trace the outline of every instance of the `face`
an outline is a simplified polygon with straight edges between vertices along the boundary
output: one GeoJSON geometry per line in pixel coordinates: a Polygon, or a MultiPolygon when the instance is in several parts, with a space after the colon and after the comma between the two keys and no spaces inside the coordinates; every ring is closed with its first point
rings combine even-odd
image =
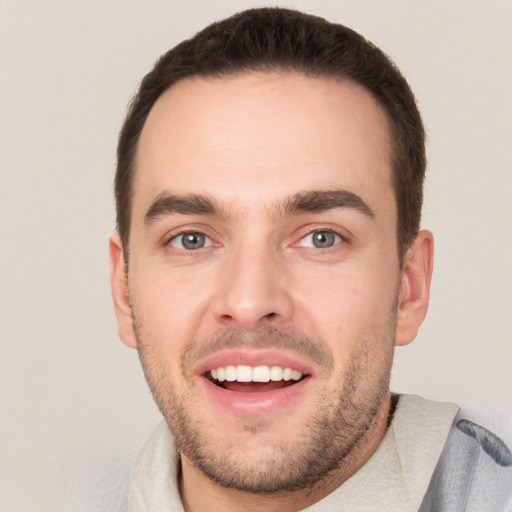
{"type": "MultiPolygon", "coordinates": [[[[261,493],[304,488],[336,469],[372,429],[388,403],[388,386],[403,276],[397,255],[395,202],[391,181],[389,132],[386,116],[371,95],[353,83],[302,76],[298,74],[252,73],[228,78],[186,79],[176,84],[155,103],[141,134],[136,163],[127,286],[117,306],[121,337],[129,345],[137,347],[152,392],[177,441],[184,465],[197,468],[213,481],[227,487],[261,493]]],[[[111,243],[114,275],[121,276],[121,243],[111,243]]]]}

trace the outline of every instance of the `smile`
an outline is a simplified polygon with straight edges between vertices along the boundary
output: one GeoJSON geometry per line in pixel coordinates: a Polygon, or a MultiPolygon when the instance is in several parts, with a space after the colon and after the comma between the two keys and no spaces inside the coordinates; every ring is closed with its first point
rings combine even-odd
{"type": "Polygon", "coordinates": [[[251,382],[264,383],[271,381],[275,382],[282,381],[299,381],[303,376],[302,372],[289,368],[284,368],[280,366],[272,366],[262,365],[253,367],[245,365],[227,365],[229,366],[215,368],[210,371],[211,380],[215,380],[221,383],[225,381],[230,382],[235,382],[247,383],[251,382]]]}
{"type": "Polygon", "coordinates": [[[201,377],[202,387],[210,403],[237,415],[257,415],[271,413],[287,407],[305,392],[307,383],[311,381],[311,370],[306,365],[273,350],[254,351],[238,350],[215,354],[202,363],[197,370],[198,377],[201,377]]]}
{"type": "Polygon", "coordinates": [[[252,367],[247,365],[228,365],[215,368],[205,374],[205,378],[219,387],[231,391],[241,393],[262,393],[274,391],[294,384],[304,378],[303,373],[297,370],[286,367],[276,366],[260,365],[252,367]]]}

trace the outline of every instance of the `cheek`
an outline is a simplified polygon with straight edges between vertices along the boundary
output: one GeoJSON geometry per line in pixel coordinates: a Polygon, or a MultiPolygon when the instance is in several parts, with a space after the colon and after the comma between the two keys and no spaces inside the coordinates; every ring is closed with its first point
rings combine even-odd
{"type": "Polygon", "coordinates": [[[350,271],[331,272],[319,280],[318,275],[309,279],[303,279],[301,287],[296,290],[296,302],[298,317],[304,319],[306,323],[305,328],[312,330],[331,346],[332,351],[344,359],[350,359],[352,353],[359,348],[363,340],[366,345],[378,342],[373,335],[369,337],[368,333],[386,332],[387,337],[393,321],[397,282],[387,274],[381,272],[369,273],[350,271]]]}
{"type": "Polygon", "coordinates": [[[354,272],[330,272],[320,280],[317,275],[309,279],[302,279],[301,283],[297,285],[297,300],[303,308],[315,312],[314,317],[321,318],[332,327],[336,325],[337,321],[343,325],[351,325],[359,320],[373,318],[377,319],[384,315],[388,317],[395,295],[396,285],[376,276],[358,275],[354,272]]]}
{"type": "Polygon", "coordinates": [[[134,285],[130,287],[130,295],[134,312],[142,335],[153,343],[159,344],[164,352],[171,349],[181,348],[197,334],[197,322],[201,315],[201,291],[192,280],[185,281],[164,276],[152,277],[145,275],[143,279],[134,279],[134,285]]]}

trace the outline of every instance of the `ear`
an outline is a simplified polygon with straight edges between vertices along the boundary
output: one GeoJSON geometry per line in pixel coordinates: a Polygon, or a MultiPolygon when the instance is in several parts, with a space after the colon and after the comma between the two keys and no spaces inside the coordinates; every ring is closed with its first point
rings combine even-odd
{"type": "Polygon", "coordinates": [[[109,242],[110,277],[113,302],[118,325],[118,333],[121,340],[124,344],[131,348],[136,348],[137,346],[133,323],[132,311],[129,298],[128,289],[128,284],[122,242],[120,236],[116,233],[110,237],[109,242]]]}
{"type": "Polygon", "coordinates": [[[400,346],[407,345],[415,339],[419,328],[427,313],[430,293],[430,287],[433,265],[434,242],[432,233],[426,230],[422,230],[418,234],[412,245],[406,252],[402,267],[397,316],[396,345],[400,346]]]}

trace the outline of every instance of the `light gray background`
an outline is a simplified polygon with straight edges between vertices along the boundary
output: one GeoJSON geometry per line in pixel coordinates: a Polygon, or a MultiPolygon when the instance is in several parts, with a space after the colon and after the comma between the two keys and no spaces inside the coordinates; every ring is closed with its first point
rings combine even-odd
{"type": "MultiPolygon", "coordinates": [[[[114,227],[112,185],[116,139],[128,99],[159,54],[212,21],[258,3],[246,1],[104,0],[0,0],[0,309],[1,335],[0,510],[19,511],[52,510],[49,500],[102,461],[136,451],[159,417],[139,368],[137,355],[118,342],[108,283],[107,240],[114,227]]],[[[410,347],[398,349],[392,388],[512,417],[512,132],[512,2],[508,0],[435,0],[428,2],[405,0],[306,0],[275,3],[305,10],[354,27],[390,54],[405,73],[417,95],[429,135],[429,166],[424,223],[436,236],[436,261],[430,313],[418,338],[410,347]]],[[[512,427],[504,430],[510,441],[512,427]]]]}

